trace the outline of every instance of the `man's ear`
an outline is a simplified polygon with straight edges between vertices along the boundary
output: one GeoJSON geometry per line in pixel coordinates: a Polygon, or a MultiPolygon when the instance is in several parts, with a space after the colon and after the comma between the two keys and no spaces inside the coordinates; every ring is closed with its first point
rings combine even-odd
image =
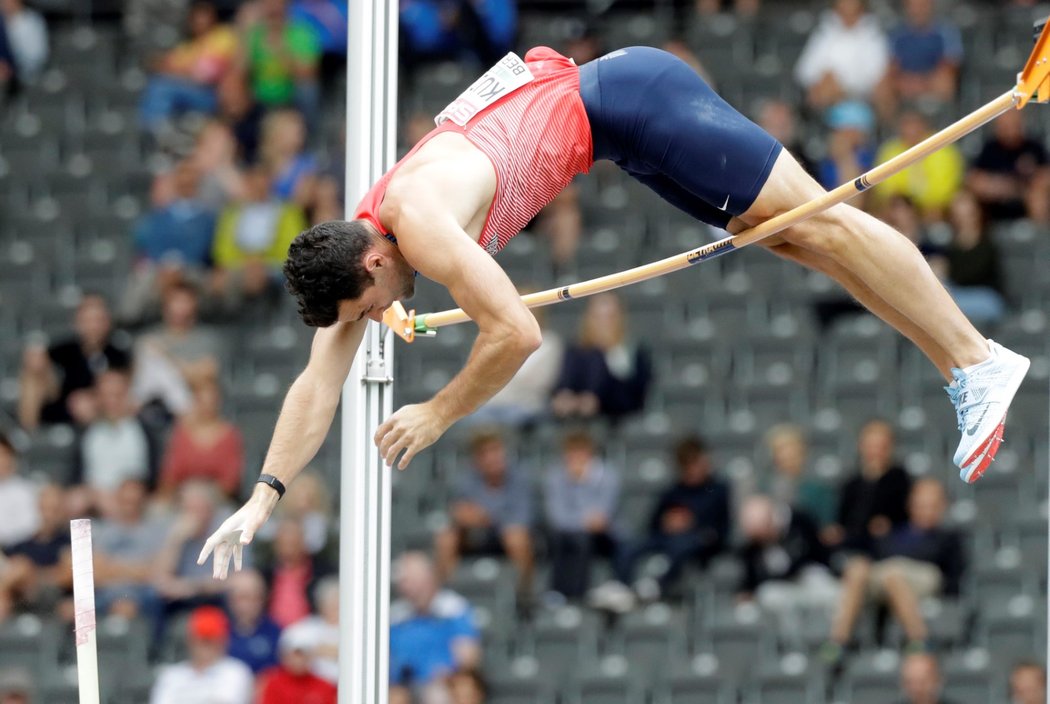
{"type": "Polygon", "coordinates": [[[382,267],[384,258],[382,254],[373,248],[364,254],[364,269],[370,273],[377,269],[382,267]]]}

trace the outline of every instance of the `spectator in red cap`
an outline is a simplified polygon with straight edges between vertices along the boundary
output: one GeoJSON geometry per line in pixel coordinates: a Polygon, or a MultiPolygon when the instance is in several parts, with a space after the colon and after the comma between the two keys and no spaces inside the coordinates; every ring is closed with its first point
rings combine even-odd
{"type": "Polygon", "coordinates": [[[262,675],[258,704],[284,704],[288,702],[295,702],[299,704],[335,704],[337,691],[335,685],[310,672],[313,639],[305,630],[292,628],[285,631],[279,641],[280,663],[262,675]]]}
{"type": "Polygon", "coordinates": [[[251,671],[244,663],[227,655],[230,627],[225,613],[219,607],[205,606],[196,609],[191,613],[187,626],[187,634],[189,657],[186,661],[165,667],[161,672],[152,690],[149,704],[249,704],[252,698],[253,678],[251,671]]]}

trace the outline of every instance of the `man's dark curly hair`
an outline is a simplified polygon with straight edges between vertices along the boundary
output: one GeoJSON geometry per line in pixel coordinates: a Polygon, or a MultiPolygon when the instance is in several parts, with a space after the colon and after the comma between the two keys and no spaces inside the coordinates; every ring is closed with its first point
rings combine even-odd
{"type": "Polygon", "coordinates": [[[363,255],[372,246],[373,233],[362,220],[324,222],[314,226],[298,235],[291,245],[283,268],[287,290],[297,298],[299,315],[307,325],[313,327],[328,327],[337,321],[340,301],[358,298],[373,281],[373,276],[363,267],[363,255]]]}

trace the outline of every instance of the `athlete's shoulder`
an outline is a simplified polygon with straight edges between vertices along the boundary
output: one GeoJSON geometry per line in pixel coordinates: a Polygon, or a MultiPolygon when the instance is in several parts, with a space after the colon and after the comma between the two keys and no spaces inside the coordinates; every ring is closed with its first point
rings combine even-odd
{"type": "Polygon", "coordinates": [[[538,46],[530,49],[525,55],[524,59],[527,64],[532,65],[540,65],[551,70],[570,67],[575,65],[574,61],[551,48],[546,46],[538,46]]]}

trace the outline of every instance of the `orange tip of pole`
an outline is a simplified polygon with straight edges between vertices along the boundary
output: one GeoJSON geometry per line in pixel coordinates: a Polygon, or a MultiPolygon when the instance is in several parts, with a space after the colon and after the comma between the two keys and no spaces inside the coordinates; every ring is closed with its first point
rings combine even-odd
{"type": "Polygon", "coordinates": [[[408,343],[414,342],[415,332],[415,309],[407,312],[403,305],[398,301],[394,301],[392,305],[384,312],[382,320],[392,331],[408,343]]]}
{"type": "Polygon", "coordinates": [[[1034,48],[1024,68],[1020,74],[1015,91],[1017,95],[1017,109],[1023,108],[1028,102],[1034,98],[1036,102],[1045,103],[1050,101],[1050,22],[1046,22],[1043,26],[1034,48]]]}

